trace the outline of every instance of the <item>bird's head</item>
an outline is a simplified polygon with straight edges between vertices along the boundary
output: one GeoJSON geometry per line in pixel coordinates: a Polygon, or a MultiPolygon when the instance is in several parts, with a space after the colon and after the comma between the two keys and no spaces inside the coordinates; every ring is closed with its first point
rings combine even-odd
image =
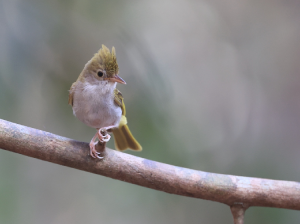
{"type": "Polygon", "coordinates": [[[105,81],[123,83],[121,84],[126,84],[126,82],[118,75],[119,71],[118,65],[116,57],[116,52],[114,47],[112,47],[112,51],[110,53],[110,50],[104,45],[102,45],[102,47],[85,66],[83,73],[84,78],[93,77],[93,80],[105,81]]]}

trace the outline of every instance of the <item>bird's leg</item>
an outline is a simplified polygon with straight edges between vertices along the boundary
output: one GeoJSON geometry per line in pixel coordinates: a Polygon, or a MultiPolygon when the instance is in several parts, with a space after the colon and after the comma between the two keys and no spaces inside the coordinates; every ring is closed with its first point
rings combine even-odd
{"type": "Polygon", "coordinates": [[[98,137],[99,141],[103,143],[103,142],[107,142],[109,141],[111,137],[107,132],[107,130],[117,127],[115,126],[106,126],[108,127],[103,127],[99,129],[97,133],[98,133],[98,137]]]}
{"type": "Polygon", "coordinates": [[[99,156],[101,153],[96,151],[96,147],[95,146],[97,145],[98,141],[96,141],[96,140],[98,136],[98,130],[90,142],[89,147],[90,145],[90,155],[94,158],[103,159],[103,157],[99,156]]]}

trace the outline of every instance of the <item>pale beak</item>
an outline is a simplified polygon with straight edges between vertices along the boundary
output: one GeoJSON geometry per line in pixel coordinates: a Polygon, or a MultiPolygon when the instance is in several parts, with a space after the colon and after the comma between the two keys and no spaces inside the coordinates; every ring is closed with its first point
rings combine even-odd
{"type": "Polygon", "coordinates": [[[126,83],[120,76],[116,75],[115,76],[111,78],[108,78],[106,79],[112,82],[117,82],[122,84],[126,84],[126,83]]]}

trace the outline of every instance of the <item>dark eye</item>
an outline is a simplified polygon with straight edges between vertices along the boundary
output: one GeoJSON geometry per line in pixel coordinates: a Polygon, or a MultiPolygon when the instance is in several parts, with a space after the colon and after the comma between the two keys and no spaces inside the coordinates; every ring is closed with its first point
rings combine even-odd
{"type": "Polygon", "coordinates": [[[98,71],[97,75],[100,77],[104,77],[102,76],[104,75],[102,71],[98,71]]]}

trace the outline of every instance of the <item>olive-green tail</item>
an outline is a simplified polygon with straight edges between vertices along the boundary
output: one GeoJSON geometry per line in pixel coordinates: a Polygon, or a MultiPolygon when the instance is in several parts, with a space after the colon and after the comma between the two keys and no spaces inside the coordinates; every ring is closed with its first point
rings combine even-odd
{"type": "Polygon", "coordinates": [[[122,151],[128,149],[128,148],[134,150],[139,151],[143,150],[141,146],[133,136],[130,131],[127,125],[126,124],[121,126],[120,126],[117,128],[113,129],[113,133],[115,141],[115,146],[117,150],[122,151]]]}

